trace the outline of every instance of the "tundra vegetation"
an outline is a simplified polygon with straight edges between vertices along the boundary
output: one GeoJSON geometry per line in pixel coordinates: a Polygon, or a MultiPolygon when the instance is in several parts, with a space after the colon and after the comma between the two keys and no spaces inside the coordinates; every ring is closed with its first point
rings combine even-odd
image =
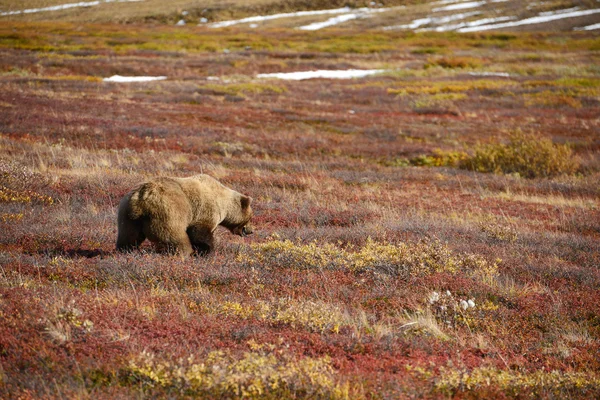
{"type": "Polygon", "coordinates": [[[423,33],[341,30],[308,32],[280,29],[253,31],[159,26],[3,21],[0,29],[0,398],[130,398],[134,397],[277,398],[600,398],[600,75],[600,39],[592,32],[558,33],[423,33]],[[255,234],[245,239],[221,230],[214,255],[189,259],[156,254],[148,244],[140,252],[115,253],[117,205],[122,196],[143,179],[157,175],[187,176],[200,172],[210,174],[229,187],[253,197],[255,234]],[[290,81],[256,78],[256,74],[321,69],[382,69],[386,72],[359,79],[290,81]],[[161,82],[114,83],[101,80],[113,75],[166,76],[161,82]]]}

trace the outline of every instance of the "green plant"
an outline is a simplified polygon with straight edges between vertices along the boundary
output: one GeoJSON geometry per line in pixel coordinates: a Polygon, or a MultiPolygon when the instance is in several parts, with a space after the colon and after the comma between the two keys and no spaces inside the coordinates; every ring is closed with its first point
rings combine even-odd
{"type": "Polygon", "coordinates": [[[568,145],[561,145],[555,144],[549,139],[517,131],[510,135],[509,144],[494,144],[478,147],[473,156],[466,159],[460,163],[460,168],[483,172],[506,173],[516,173],[526,178],[545,177],[574,174],[579,169],[579,162],[568,145]]]}

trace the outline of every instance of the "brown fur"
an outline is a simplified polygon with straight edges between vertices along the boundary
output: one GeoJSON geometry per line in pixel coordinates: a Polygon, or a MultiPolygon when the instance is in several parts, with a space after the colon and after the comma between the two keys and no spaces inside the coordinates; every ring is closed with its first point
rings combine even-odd
{"type": "Polygon", "coordinates": [[[218,225],[228,228],[231,232],[242,236],[252,233],[252,229],[248,223],[252,217],[251,198],[230,189],[208,175],[202,174],[186,178],[156,178],[142,184],[125,196],[120,202],[118,214],[118,227],[117,250],[125,251],[137,248],[146,238],[154,243],[158,251],[190,255],[195,252],[200,253],[210,253],[214,247],[214,232],[218,225]]]}

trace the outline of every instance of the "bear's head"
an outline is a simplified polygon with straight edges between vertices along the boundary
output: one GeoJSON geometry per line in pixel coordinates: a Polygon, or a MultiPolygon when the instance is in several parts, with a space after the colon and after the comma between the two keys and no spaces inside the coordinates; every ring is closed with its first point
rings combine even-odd
{"type": "Polygon", "coordinates": [[[240,206],[241,214],[237,219],[237,223],[228,227],[232,233],[243,237],[253,233],[253,229],[250,223],[250,218],[251,220],[253,214],[251,206],[252,198],[244,195],[240,195],[240,206]]]}

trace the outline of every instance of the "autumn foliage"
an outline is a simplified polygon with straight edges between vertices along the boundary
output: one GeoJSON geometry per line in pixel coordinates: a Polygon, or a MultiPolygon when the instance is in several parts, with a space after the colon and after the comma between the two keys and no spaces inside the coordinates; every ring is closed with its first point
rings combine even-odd
{"type": "Polygon", "coordinates": [[[555,398],[600,398],[600,182],[598,37],[592,33],[554,34],[452,34],[381,32],[212,31],[193,27],[180,27],[2,23],[0,31],[0,397],[5,398],[555,398]],[[208,173],[233,189],[253,197],[255,235],[242,239],[220,229],[214,255],[186,259],[155,253],[150,245],[131,253],[115,253],[116,211],[121,196],[150,176],[188,176],[195,173],[208,173]],[[359,79],[290,81],[257,79],[257,73],[355,68],[386,69],[386,73],[359,79]],[[101,80],[114,74],[168,76],[164,81],[119,84],[101,80]]]}

